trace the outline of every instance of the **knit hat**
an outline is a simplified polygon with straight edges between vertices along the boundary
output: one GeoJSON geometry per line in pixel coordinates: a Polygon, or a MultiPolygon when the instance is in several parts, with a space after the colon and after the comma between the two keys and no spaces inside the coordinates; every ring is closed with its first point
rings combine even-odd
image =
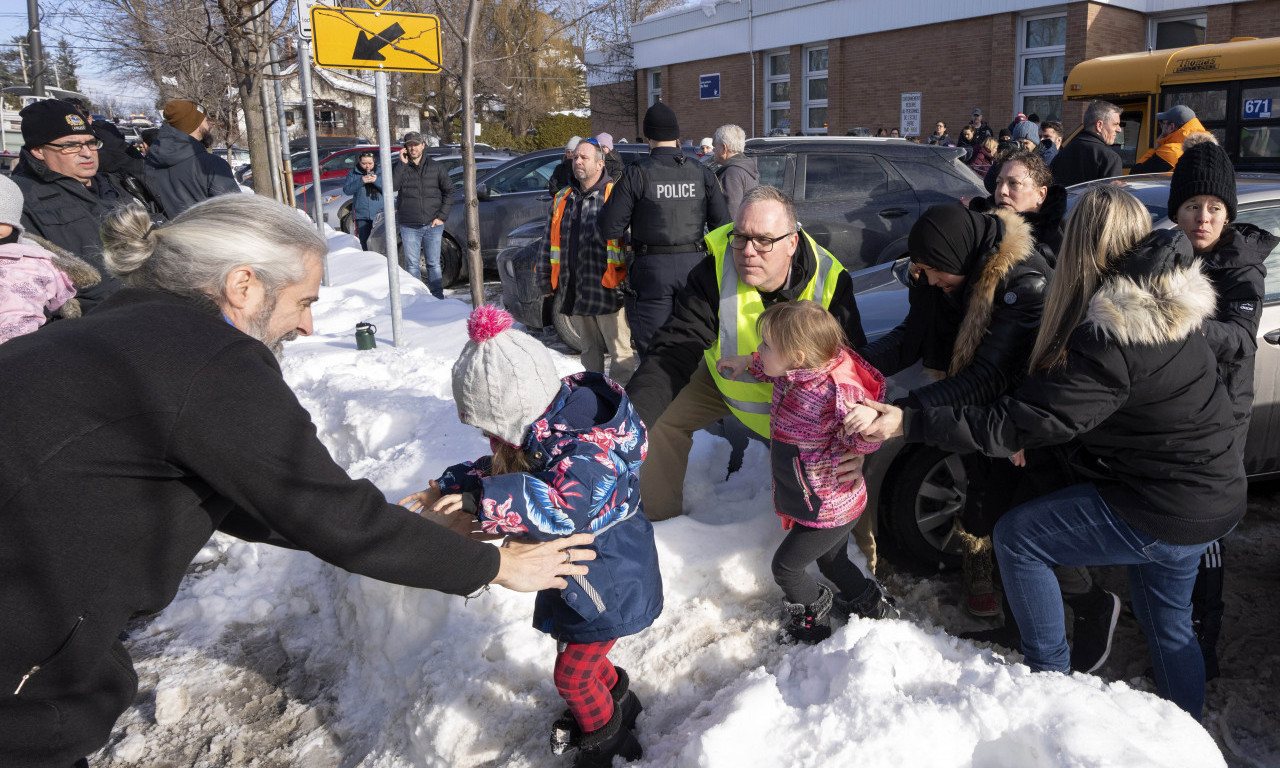
{"type": "Polygon", "coordinates": [[[675,112],[663,102],[657,102],[646,111],[643,122],[643,133],[646,139],[654,141],[675,141],[679,139],[680,132],[677,118],[675,112]]]}
{"type": "Polygon", "coordinates": [[[573,135],[566,143],[565,148],[566,152],[570,152],[575,151],[577,146],[582,140],[581,136],[573,135]]]}
{"type": "Polygon", "coordinates": [[[25,148],[29,150],[71,135],[93,135],[87,121],[73,105],[56,99],[48,99],[33,103],[22,109],[19,114],[22,120],[21,129],[25,148]]]}
{"type": "Polygon", "coordinates": [[[1014,120],[1015,123],[1020,123],[1028,120],[1024,112],[1018,112],[1015,117],[1014,120]]]}
{"type": "Polygon", "coordinates": [[[206,118],[205,108],[194,102],[180,99],[175,99],[166,103],[163,110],[164,121],[183,133],[190,134],[199,128],[206,118]]]}
{"type": "Polygon", "coordinates": [[[595,137],[598,144],[607,151],[611,151],[614,145],[614,141],[612,135],[606,132],[602,132],[595,137]]]}
{"type": "Polygon", "coordinates": [[[699,147],[714,147],[714,139],[711,137],[704,137],[700,143],[699,147]]]}
{"type": "Polygon", "coordinates": [[[561,383],[550,355],[545,346],[529,335],[511,328],[513,320],[510,314],[489,304],[472,311],[467,323],[469,340],[452,369],[453,393],[460,421],[479,428],[514,446],[522,446],[529,428],[547,409],[560,391],[561,383]]]}
{"type": "Polygon", "coordinates": [[[24,199],[21,189],[6,175],[0,174],[0,224],[6,224],[12,226],[16,232],[21,233],[22,229],[20,222],[24,204],[24,199]]]}
{"type": "Polygon", "coordinates": [[[1025,120],[1016,123],[1013,128],[1011,134],[1011,138],[1016,140],[1021,139],[1028,139],[1034,144],[1038,144],[1039,140],[1038,130],[1035,124],[1025,120]]]}
{"type": "Polygon", "coordinates": [[[1176,222],[1177,212],[1181,205],[1191,198],[1200,195],[1212,195],[1222,200],[1228,209],[1228,222],[1236,219],[1237,193],[1234,167],[1227,153],[1218,144],[1206,142],[1194,146],[1184,152],[1175,167],[1170,182],[1170,190],[1168,202],[1168,217],[1176,222]]]}

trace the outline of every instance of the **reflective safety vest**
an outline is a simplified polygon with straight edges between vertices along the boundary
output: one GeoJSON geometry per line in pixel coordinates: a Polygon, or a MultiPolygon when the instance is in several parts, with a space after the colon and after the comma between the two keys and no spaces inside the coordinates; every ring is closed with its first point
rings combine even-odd
{"type": "MultiPolygon", "coordinates": [[[[550,224],[550,247],[551,285],[553,289],[557,288],[560,268],[561,242],[562,231],[561,224],[569,196],[572,192],[572,187],[566,187],[557,193],[553,205],[553,212],[550,224]]],[[[606,250],[607,264],[601,282],[604,287],[612,289],[620,286],[626,276],[625,259],[618,239],[606,240],[606,250]]],[[[602,203],[607,201],[615,183],[609,181],[604,189],[602,203]]]]}
{"type": "MultiPolygon", "coordinates": [[[[722,355],[748,355],[756,351],[762,339],[756,326],[759,318],[766,308],[756,288],[743,284],[738,276],[732,256],[726,253],[732,224],[727,224],[713,231],[705,236],[709,252],[714,256],[719,290],[719,333],[716,341],[704,354],[706,365],[731,412],[749,428],[764,437],[769,437],[773,383],[757,381],[745,371],[736,379],[725,379],[716,367],[722,355]]],[[[846,270],[826,249],[818,245],[803,229],[800,234],[817,257],[817,266],[814,273],[797,298],[818,301],[829,310],[839,275],[846,270]]]]}

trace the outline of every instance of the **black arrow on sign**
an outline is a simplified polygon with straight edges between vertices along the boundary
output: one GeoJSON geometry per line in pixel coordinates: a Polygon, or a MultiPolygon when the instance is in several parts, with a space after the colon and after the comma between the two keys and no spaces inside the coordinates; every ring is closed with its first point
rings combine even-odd
{"type": "Polygon", "coordinates": [[[398,22],[385,30],[372,37],[368,36],[363,30],[359,34],[352,57],[353,60],[376,61],[385,61],[385,56],[379,51],[384,47],[394,42],[406,33],[398,22]]]}

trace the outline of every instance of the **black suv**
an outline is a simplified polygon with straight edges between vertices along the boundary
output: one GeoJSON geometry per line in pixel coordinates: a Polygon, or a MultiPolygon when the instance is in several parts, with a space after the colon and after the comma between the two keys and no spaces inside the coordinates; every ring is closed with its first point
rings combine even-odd
{"type": "Polygon", "coordinates": [[[915,144],[904,139],[860,137],[779,137],[748,140],[745,154],[756,159],[762,185],[772,185],[792,196],[801,225],[818,243],[832,252],[851,273],[905,256],[910,227],[929,206],[987,194],[980,179],[961,161],[962,149],[915,144]]]}

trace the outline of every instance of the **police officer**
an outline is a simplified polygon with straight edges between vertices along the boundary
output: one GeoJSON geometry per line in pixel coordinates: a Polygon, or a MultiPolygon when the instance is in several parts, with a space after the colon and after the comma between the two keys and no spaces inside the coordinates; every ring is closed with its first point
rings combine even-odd
{"type": "Polygon", "coordinates": [[[600,215],[599,226],[605,240],[622,238],[629,225],[635,258],[628,271],[631,293],[627,301],[627,314],[636,350],[643,356],[653,335],[670,317],[675,297],[683,287],[690,270],[707,254],[703,234],[730,222],[732,218],[714,175],[702,164],[687,157],[679,146],[679,127],[675,113],[661,101],[647,110],[642,128],[650,146],[650,156],[627,167],[600,215]]]}

